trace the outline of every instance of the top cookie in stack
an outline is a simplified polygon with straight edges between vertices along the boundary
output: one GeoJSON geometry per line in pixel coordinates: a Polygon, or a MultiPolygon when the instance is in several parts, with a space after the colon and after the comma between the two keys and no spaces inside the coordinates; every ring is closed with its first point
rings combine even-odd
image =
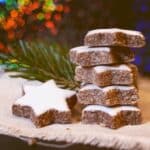
{"type": "Polygon", "coordinates": [[[114,28],[115,29],[98,29],[90,31],[89,31],[85,37],[84,42],[85,45],[93,47],[94,46],[115,46],[128,47],[132,47],[139,48],[144,46],[145,44],[145,39],[141,32],[129,30],[118,29],[114,28]]]}

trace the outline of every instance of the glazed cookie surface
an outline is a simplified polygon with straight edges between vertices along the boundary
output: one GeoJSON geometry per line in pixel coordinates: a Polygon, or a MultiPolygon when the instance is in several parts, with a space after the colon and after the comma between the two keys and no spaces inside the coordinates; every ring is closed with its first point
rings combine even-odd
{"type": "Polygon", "coordinates": [[[134,59],[134,55],[133,50],[132,52],[129,48],[121,47],[96,47],[80,46],[81,47],[76,47],[71,49],[70,52],[70,59],[74,64],[83,66],[87,66],[87,67],[91,66],[102,65],[110,64],[127,63],[132,62],[134,59]]]}
{"type": "Polygon", "coordinates": [[[111,29],[98,29],[90,31],[87,33],[84,39],[84,44],[87,46],[92,46],[90,47],[97,46],[117,46],[128,47],[132,47],[139,48],[144,46],[145,44],[145,38],[141,32],[129,30],[117,29],[118,28],[113,28],[111,29]]]}
{"type": "Polygon", "coordinates": [[[97,105],[92,105],[85,107],[82,112],[82,122],[86,124],[100,124],[100,125],[114,129],[121,127],[125,125],[136,125],[141,124],[142,121],[141,112],[139,108],[132,106],[124,106],[112,107],[108,107],[97,105]]]}
{"type": "Polygon", "coordinates": [[[135,65],[129,64],[121,64],[123,65],[105,66],[87,67],[85,67],[77,66],[75,72],[75,79],[80,82],[87,83],[91,83],[101,87],[113,85],[133,85],[137,86],[136,81],[137,83],[137,68],[135,65]]]}
{"type": "Polygon", "coordinates": [[[83,86],[78,92],[77,97],[80,104],[87,105],[99,105],[108,106],[125,105],[136,105],[139,98],[138,91],[134,86],[109,86],[102,88],[92,84],[90,84],[83,86]]]}
{"type": "Polygon", "coordinates": [[[72,107],[70,103],[71,99],[74,99],[75,93],[75,91],[67,90],[62,89],[58,88],[53,80],[51,80],[35,88],[32,88],[31,92],[26,89],[26,94],[15,102],[14,103],[12,107],[12,111],[14,115],[31,119],[33,123],[34,123],[36,127],[41,127],[54,123],[71,123],[71,119],[72,119],[70,107],[72,107]]]}

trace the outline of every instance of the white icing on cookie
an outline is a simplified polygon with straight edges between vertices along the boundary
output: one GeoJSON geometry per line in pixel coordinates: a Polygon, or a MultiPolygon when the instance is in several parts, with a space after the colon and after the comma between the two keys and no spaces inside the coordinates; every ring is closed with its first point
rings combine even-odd
{"type": "Polygon", "coordinates": [[[131,68],[127,65],[121,64],[123,65],[111,66],[98,66],[94,67],[94,69],[97,73],[102,72],[109,70],[122,70],[131,71],[131,68]]]}
{"type": "Polygon", "coordinates": [[[87,33],[87,36],[90,35],[102,33],[111,33],[109,34],[113,33],[117,33],[122,32],[120,33],[127,34],[133,36],[141,36],[139,37],[144,38],[143,34],[142,33],[138,31],[129,30],[114,28],[109,29],[105,28],[107,29],[98,29],[92,30],[87,33]]]}
{"type": "Polygon", "coordinates": [[[134,86],[107,86],[109,87],[105,87],[104,90],[105,91],[107,91],[115,89],[122,90],[126,91],[127,89],[127,91],[132,89],[136,89],[135,88],[134,86]]]}
{"type": "Polygon", "coordinates": [[[71,51],[76,51],[77,53],[90,52],[110,52],[111,50],[111,48],[109,47],[92,47],[84,46],[81,46],[73,48],[72,47],[71,51]]]}
{"type": "Polygon", "coordinates": [[[60,111],[69,111],[68,105],[67,104],[66,99],[74,95],[75,95],[75,91],[62,89],[57,87],[54,81],[52,80],[49,81],[37,87],[32,87],[31,91],[26,91],[27,93],[22,97],[17,100],[14,104],[23,106],[27,106],[31,107],[36,115],[38,116],[42,114],[51,109],[54,109],[60,111]]]}
{"type": "Polygon", "coordinates": [[[118,115],[116,114],[119,113],[121,111],[139,111],[141,110],[136,107],[132,106],[125,106],[111,107],[107,107],[99,105],[90,105],[86,107],[83,109],[83,113],[85,111],[91,111],[92,112],[97,111],[101,111],[107,113],[112,116],[118,115]]]}
{"type": "Polygon", "coordinates": [[[107,91],[115,89],[122,90],[128,90],[135,89],[135,87],[133,86],[118,86],[117,85],[115,86],[116,85],[112,86],[103,87],[103,88],[95,85],[93,84],[88,84],[86,85],[82,88],[79,90],[81,91],[95,89],[102,90],[107,92],[107,91]]]}

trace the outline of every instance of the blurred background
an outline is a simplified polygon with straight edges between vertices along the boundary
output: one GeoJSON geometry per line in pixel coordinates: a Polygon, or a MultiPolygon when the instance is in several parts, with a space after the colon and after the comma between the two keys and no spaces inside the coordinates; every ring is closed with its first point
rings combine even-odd
{"type": "Polygon", "coordinates": [[[141,74],[150,76],[150,12],[150,0],[127,0],[123,1],[119,0],[0,0],[0,51],[5,53],[9,53],[9,44],[19,39],[31,41],[36,39],[41,40],[46,40],[50,42],[56,41],[60,44],[67,45],[69,50],[70,46],[71,47],[77,46],[83,44],[83,38],[87,31],[92,29],[99,28],[107,28],[116,27],[141,31],[146,36],[147,44],[144,48],[140,49],[133,49],[136,54],[136,58],[134,63],[139,66],[141,74]]]}

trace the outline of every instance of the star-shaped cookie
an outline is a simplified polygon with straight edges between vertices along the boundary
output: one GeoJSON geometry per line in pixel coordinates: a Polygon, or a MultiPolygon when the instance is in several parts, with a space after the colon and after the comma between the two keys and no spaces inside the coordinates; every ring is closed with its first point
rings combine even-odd
{"type": "Polygon", "coordinates": [[[15,102],[12,107],[12,111],[14,115],[31,119],[37,128],[38,127],[42,127],[48,125],[52,123],[70,123],[71,121],[71,108],[75,105],[76,101],[76,95],[75,91],[58,88],[54,80],[50,80],[37,87],[29,86],[24,87],[24,89],[25,95],[16,101],[15,102]]]}

